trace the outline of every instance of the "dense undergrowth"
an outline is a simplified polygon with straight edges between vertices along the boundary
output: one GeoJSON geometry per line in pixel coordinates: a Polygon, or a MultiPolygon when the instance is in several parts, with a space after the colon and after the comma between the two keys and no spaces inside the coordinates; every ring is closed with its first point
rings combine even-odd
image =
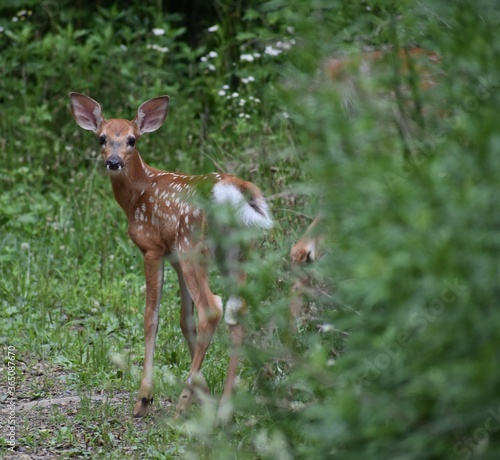
{"type": "MultiPolygon", "coordinates": [[[[76,126],[70,115],[68,93],[74,90],[98,99],[106,116],[132,118],[140,102],[161,94],[171,95],[170,115],[161,130],[141,139],[139,149],[149,165],[196,174],[219,169],[259,184],[269,198],[277,224],[255,249],[248,265],[252,309],[248,319],[249,340],[243,355],[234,418],[225,428],[217,425],[211,400],[180,425],[159,424],[138,436],[132,423],[121,442],[94,443],[102,454],[114,458],[134,442],[137,458],[243,458],[436,459],[497,458],[499,453],[499,263],[499,128],[500,44],[497,35],[499,12],[491,2],[358,2],[326,1],[214,2],[214,13],[200,20],[196,36],[187,37],[185,19],[154,2],[136,2],[83,9],[61,2],[5,2],[0,8],[0,343],[17,348],[18,360],[37,359],[68,371],[67,386],[78,391],[136,392],[143,350],[142,323],[144,295],[141,257],[126,235],[126,224],[98,160],[96,139],[76,126]],[[289,247],[320,207],[329,251],[309,272],[329,287],[310,297],[296,331],[289,327],[288,307],[292,278],[287,260],[289,247]],[[330,59],[351,56],[343,74],[333,73],[330,59]],[[436,53],[439,59],[429,59],[429,52],[409,57],[404,51],[417,47],[436,53]],[[385,57],[366,65],[367,51],[385,50],[385,57]]],[[[168,270],[155,360],[158,400],[178,395],[189,366],[188,353],[178,326],[178,297],[174,274],[168,270]]],[[[222,327],[204,364],[205,377],[216,395],[221,393],[229,343],[222,327]]],[[[18,439],[20,446],[34,445],[27,433],[18,439]]],[[[214,271],[213,284],[222,291],[223,283],[214,271]]],[[[106,421],[106,413],[98,413],[94,423],[106,421]]],[[[44,386],[32,398],[44,398],[44,386]]]]}

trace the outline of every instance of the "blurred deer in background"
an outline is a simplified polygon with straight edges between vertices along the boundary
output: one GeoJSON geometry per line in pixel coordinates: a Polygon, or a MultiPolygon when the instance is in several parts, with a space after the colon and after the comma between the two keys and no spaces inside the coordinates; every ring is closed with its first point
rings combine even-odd
{"type": "Polygon", "coordinates": [[[415,72],[418,76],[417,84],[423,89],[430,89],[438,84],[439,77],[439,73],[437,65],[442,60],[437,52],[419,47],[404,47],[396,51],[392,48],[381,50],[365,51],[353,56],[337,57],[331,57],[325,60],[324,67],[330,78],[334,81],[342,81],[355,78],[357,74],[362,74],[366,75],[373,74],[382,64],[385,59],[386,62],[392,60],[396,70],[403,78],[408,77],[410,72],[415,72]]]}
{"type": "MultiPolygon", "coordinates": [[[[343,106],[348,110],[352,109],[356,110],[356,98],[365,97],[373,101],[377,95],[383,99],[396,98],[396,108],[391,113],[391,120],[383,119],[385,122],[394,120],[404,142],[416,129],[409,119],[418,121],[426,111],[419,92],[431,90],[438,85],[442,72],[439,67],[441,59],[438,53],[418,47],[407,47],[396,50],[391,49],[368,51],[349,56],[331,57],[325,60],[321,67],[321,83],[327,86],[335,86],[342,95],[343,106]],[[392,85],[368,85],[368,89],[375,92],[367,92],[363,81],[382,76],[383,79],[392,78],[392,85]]],[[[302,236],[291,248],[290,260],[296,268],[315,261],[325,253],[324,240],[324,229],[320,228],[322,220],[318,215],[302,236]]],[[[298,317],[304,303],[304,295],[313,290],[311,277],[302,273],[292,283],[292,296],[290,304],[290,312],[293,319],[298,317]]]]}
{"type": "MultiPolygon", "coordinates": [[[[177,405],[177,414],[189,409],[197,387],[208,392],[207,385],[201,373],[201,366],[217,326],[223,314],[223,304],[221,298],[211,292],[208,281],[207,260],[210,251],[204,235],[211,230],[209,218],[229,207],[238,226],[270,229],[273,223],[267,204],[260,190],[253,184],[226,174],[215,173],[197,176],[163,171],[148,166],[142,159],[137,148],[137,143],[143,134],[155,131],[163,124],[168,112],[169,96],[161,96],[142,103],[132,121],[121,119],[104,119],[99,103],[89,97],[76,93],[70,93],[72,114],[79,126],[94,133],[98,139],[102,156],[111,181],[114,197],[125,213],[128,221],[128,233],[143,254],[146,285],[146,302],[144,319],[145,339],[145,353],[143,373],[138,396],[134,408],[134,417],[145,416],[153,400],[153,359],[164,276],[164,260],[168,260],[176,272],[179,280],[181,309],[180,326],[188,345],[192,361],[188,378],[177,405]],[[198,310],[198,328],[195,321],[193,304],[198,310]]],[[[245,301],[237,295],[237,286],[226,304],[225,320],[229,327],[232,345],[222,401],[227,401],[232,394],[238,363],[238,352],[244,337],[244,328],[239,319],[246,309],[245,301]]],[[[220,261],[223,269],[233,285],[240,286],[245,282],[245,274],[239,267],[241,254],[239,246],[221,248],[223,255],[220,261]]],[[[230,232],[232,227],[224,226],[225,231],[230,232]]]]}
{"type": "MultiPolygon", "coordinates": [[[[431,113],[432,109],[436,109],[427,103],[429,96],[442,78],[443,72],[440,66],[441,58],[437,52],[423,48],[410,46],[396,49],[390,48],[367,51],[343,57],[331,57],[325,60],[322,66],[322,71],[327,84],[331,82],[338,87],[342,95],[344,106],[349,109],[356,109],[356,101],[362,99],[369,100],[372,104],[390,99],[395,101],[389,118],[382,116],[385,110],[381,109],[380,114],[384,123],[394,121],[404,143],[425,125],[425,118],[436,116],[442,117],[446,114],[446,110],[438,104],[431,104],[439,107],[439,112],[431,113]]],[[[435,94],[439,99],[443,95],[435,94]]]]}
{"type": "Polygon", "coordinates": [[[356,93],[363,92],[360,82],[361,78],[370,79],[374,77],[390,78],[392,81],[384,86],[397,98],[413,99],[413,104],[419,104],[419,92],[429,90],[437,86],[442,75],[439,65],[441,58],[438,53],[418,47],[406,47],[396,50],[390,48],[381,50],[367,51],[343,57],[331,57],[326,59],[322,67],[326,77],[336,85],[342,85],[342,91],[346,92],[347,100],[356,93]]]}

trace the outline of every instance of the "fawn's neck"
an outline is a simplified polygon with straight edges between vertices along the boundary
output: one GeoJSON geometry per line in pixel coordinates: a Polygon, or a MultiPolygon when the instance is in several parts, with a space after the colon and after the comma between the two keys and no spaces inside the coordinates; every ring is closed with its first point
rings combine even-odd
{"type": "Polygon", "coordinates": [[[133,205],[144,191],[147,187],[151,173],[151,168],[144,163],[136,149],[132,154],[125,168],[119,174],[111,174],[110,178],[115,199],[128,216],[133,205]]]}

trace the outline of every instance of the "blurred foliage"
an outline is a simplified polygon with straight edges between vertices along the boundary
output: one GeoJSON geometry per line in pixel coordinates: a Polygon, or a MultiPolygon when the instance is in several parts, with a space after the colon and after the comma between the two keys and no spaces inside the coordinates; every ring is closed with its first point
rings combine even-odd
{"type": "Polygon", "coordinates": [[[305,38],[290,65],[284,97],[293,108],[292,118],[296,123],[299,155],[314,154],[309,170],[324,201],[325,227],[334,232],[334,248],[319,269],[335,283],[334,297],[328,299],[324,318],[332,327],[322,335],[348,336],[343,353],[320,337],[312,341],[291,372],[273,392],[274,407],[267,401],[266,409],[273,424],[265,427],[266,441],[276,443],[276,453],[267,458],[436,458],[497,458],[500,452],[499,425],[499,364],[500,316],[497,309],[499,269],[498,149],[498,128],[494,120],[500,107],[499,86],[500,81],[498,25],[499,9],[491,2],[401,2],[395,11],[391,2],[366,2],[366,12],[347,10],[354,5],[313,2],[297,4],[297,21],[292,24],[305,38]],[[359,72],[359,81],[335,81],[318,75],[318,66],[337,49],[375,49],[387,49],[387,64],[359,72]],[[398,64],[397,49],[419,45],[439,54],[437,86],[426,91],[410,80],[426,78],[417,72],[418,60],[405,75],[398,64]],[[367,20],[367,12],[377,9],[382,13],[367,20]],[[326,19],[340,10],[341,14],[331,24],[326,19]],[[348,19],[338,24],[344,13],[348,19]]]}
{"type": "MultiPolygon", "coordinates": [[[[159,2],[100,2],[87,10],[61,2],[4,2],[0,8],[0,188],[0,224],[2,228],[0,262],[3,273],[23,274],[15,262],[22,241],[31,241],[33,254],[42,254],[45,243],[52,258],[63,257],[58,240],[51,240],[54,226],[67,232],[73,258],[86,264],[73,273],[78,298],[78,281],[92,272],[111,284],[111,275],[86,253],[100,246],[102,261],[120,271],[126,284],[126,268],[107,259],[112,244],[129,259],[130,247],[108,227],[103,237],[91,226],[123,218],[99,203],[110,198],[102,177],[96,176],[96,144],[89,134],[77,129],[69,114],[68,92],[83,92],[101,101],[105,116],[132,118],[140,102],[165,92],[171,96],[171,112],[161,134],[140,140],[145,160],[158,167],[195,173],[220,169],[255,181],[269,194],[277,194],[273,203],[280,227],[270,239],[265,260],[251,262],[249,295],[257,303],[249,320],[250,337],[233,422],[220,430],[209,403],[183,427],[192,455],[203,458],[496,459],[500,455],[499,293],[500,141],[498,125],[500,73],[499,9],[495,2],[464,0],[453,2],[368,0],[354,3],[340,0],[213,2],[213,9],[197,23],[159,2]],[[311,271],[334,286],[329,293],[309,299],[315,315],[291,332],[287,315],[289,274],[281,267],[290,242],[287,233],[298,235],[303,220],[283,208],[311,215],[320,200],[329,252],[311,271]],[[425,64],[411,57],[402,69],[399,52],[417,46],[439,54],[439,61],[425,64]],[[335,79],[324,66],[332,56],[354,59],[347,78],[335,79]],[[384,49],[385,57],[376,65],[363,68],[364,53],[384,49]],[[425,89],[426,67],[435,75],[436,84],[425,89]],[[185,35],[195,27],[195,38],[185,35]]],[[[8,275],[0,285],[8,318],[31,295],[27,282],[14,283],[8,275]]],[[[37,288],[45,300],[53,298],[42,277],[54,270],[48,257],[37,288]]],[[[140,315],[134,310],[119,327],[131,326],[140,315]]],[[[122,296],[110,300],[112,312],[128,301],[122,296]]],[[[69,307],[70,317],[76,320],[80,314],[69,307]]]]}

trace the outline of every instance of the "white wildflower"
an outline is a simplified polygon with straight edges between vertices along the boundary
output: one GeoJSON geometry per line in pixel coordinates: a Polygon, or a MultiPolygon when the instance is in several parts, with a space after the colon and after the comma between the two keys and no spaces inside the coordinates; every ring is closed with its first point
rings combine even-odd
{"type": "Polygon", "coordinates": [[[245,114],[245,118],[248,119],[250,119],[250,115],[249,114],[245,114]]]}
{"type": "MultiPolygon", "coordinates": [[[[293,39],[283,41],[279,41],[275,43],[276,48],[283,50],[289,50],[296,42],[296,40],[292,38],[293,39]]],[[[273,48],[274,47],[270,46],[265,49],[269,48],[273,48]]],[[[279,51],[275,49],[274,51],[279,51]]]]}
{"type": "Polygon", "coordinates": [[[255,81],[255,78],[252,76],[248,76],[247,79],[250,83],[251,82],[255,81]]]}
{"type": "Polygon", "coordinates": [[[234,91],[231,95],[232,98],[235,98],[239,96],[239,93],[235,92],[234,91]]]}
{"type": "Polygon", "coordinates": [[[207,57],[206,56],[202,56],[200,59],[201,62],[206,62],[207,61],[207,57]]]}
{"type": "Polygon", "coordinates": [[[214,58],[218,56],[218,53],[215,51],[211,51],[208,53],[208,57],[210,58],[214,58]]]}
{"type": "Polygon", "coordinates": [[[277,56],[282,53],[282,51],[273,47],[274,46],[266,46],[264,53],[271,56],[277,56]]]}
{"type": "Polygon", "coordinates": [[[321,325],[319,329],[319,332],[325,333],[329,332],[334,331],[335,328],[334,327],[332,324],[327,323],[322,325],[321,325]]]}
{"type": "Polygon", "coordinates": [[[167,47],[162,47],[158,45],[154,44],[148,44],[147,47],[148,49],[152,49],[159,52],[164,53],[168,52],[169,50],[169,48],[167,47]]]}
{"type": "Polygon", "coordinates": [[[245,116],[245,114],[243,113],[239,113],[238,117],[239,115],[239,118],[244,118],[245,116]]]}
{"type": "Polygon", "coordinates": [[[23,242],[21,245],[21,249],[24,250],[29,250],[30,248],[30,243],[28,242],[23,242]]]}
{"type": "Polygon", "coordinates": [[[253,54],[253,57],[256,58],[260,58],[261,56],[261,54],[257,52],[253,54]]]}
{"type": "Polygon", "coordinates": [[[244,106],[246,102],[245,99],[240,99],[239,101],[239,105],[242,106],[244,106]]]}
{"type": "Polygon", "coordinates": [[[223,85],[223,87],[221,87],[225,90],[228,90],[229,89],[229,85],[223,85]]]}
{"type": "Polygon", "coordinates": [[[287,28],[287,32],[292,35],[295,33],[295,29],[291,26],[288,26],[287,28]]]}
{"type": "Polygon", "coordinates": [[[240,60],[242,61],[253,62],[254,60],[254,56],[250,54],[243,54],[240,56],[240,60]]]}
{"type": "Polygon", "coordinates": [[[0,26],[0,32],[1,34],[4,30],[4,28],[0,26]]]}
{"type": "Polygon", "coordinates": [[[219,90],[218,95],[223,96],[227,95],[226,94],[226,91],[223,90],[219,90]]]}
{"type": "Polygon", "coordinates": [[[216,32],[219,28],[220,27],[216,24],[217,25],[212,26],[207,29],[209,33],[210,32],[216,32]]]}
{"type": "Polygon", "coordinates": [[[284,111],[283,113],[282,111],[282,117],[286,119],[290,118],[289,117],[289,113],[284,111]]]}
{"type": "Polygon", "coordinates": [[[209,70],[213,72],[214,70],[215,72],[216,68],[213,64],[209,64],[208,67],[209,70]]]}
{"type": "Polygon", "coordinates": [[[165,34],[165,30],[161,28],[154,28],[153,27],[152,32],[155,36],[161,36],[165,34]]]}

